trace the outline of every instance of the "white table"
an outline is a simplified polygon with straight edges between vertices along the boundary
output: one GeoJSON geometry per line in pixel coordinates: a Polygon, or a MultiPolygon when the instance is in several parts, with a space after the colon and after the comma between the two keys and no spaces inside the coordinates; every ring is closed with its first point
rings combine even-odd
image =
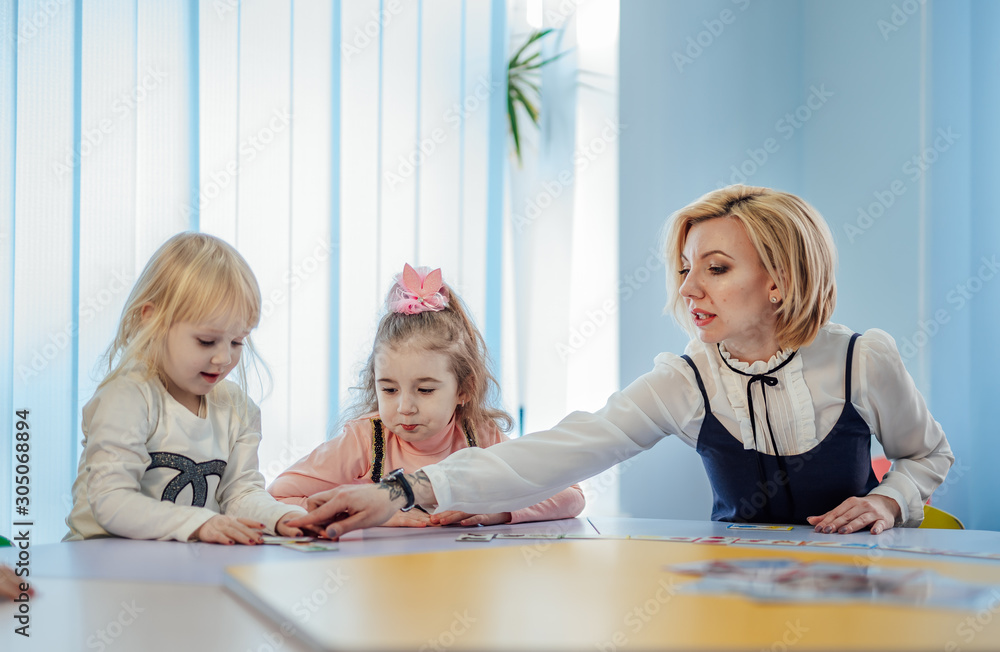
{"type": "MultiPolygon", "coordinates": [[[[459,550],[477,546],[515,546],[527,543],[516,539],[497,539],[485,544],[456,542],[457,535],[469,531],[627,535],[728,536],[758,538],[837,539],[971,551],[1000,551],[1000,532],[898,529],[881,534],[822,535],[800,525],[792,531],[730,531],[724,523],[617,518],[581,519],[477,528],[379,528],[348,534],[335,552],[303,553],[274,546],[221,546],[208,544],[105,539],[31,547],[31,581],[38,594],[30,601],[31,639],[14,635],[16,605],[0,602],[0,650],[87,650],[130,651],[227,650],[263,652],[270,650],[298,651],[308,649],[289,630],[265,618],[222,586],[225,567],[269,563],[296,562],[323,556],[364,557],[459,550]]],[[[9,564],[16,560],[16,549],[0,548],[0,562],[9,564]]],[[[896,556],[909,554],[878,551],[880,555],[896,556]]],[[[952,557],[947,560],[964,564],[963,558],[952,557]]],[[[540,546],[554,545],[547,541],[534,543],[540,546]]]]}

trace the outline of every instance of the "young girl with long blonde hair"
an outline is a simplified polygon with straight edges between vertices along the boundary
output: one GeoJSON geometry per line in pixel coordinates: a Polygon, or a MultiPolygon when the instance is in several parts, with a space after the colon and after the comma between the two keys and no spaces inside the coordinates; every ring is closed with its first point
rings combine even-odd
{"type": "Polygon", "coordinates": [[[243,257],[225,241],[201,233],[180,233],[163,244],[147,264],[126,302],[117,334],[107,352],[108,373],[83,411],[84,448],[73,488],[74,506],[66,522],[70,529],[64,541],[114,535],[128,538],[251,544],[262,543],[262,532],[297,535],[302,532],[283,523],[303,510],[278,503],[265,491],[263,477],[257,469],[260,437],[260,410],[246,394],[246,361],[255,357],[249,335],[261,317],[261,294],[255,277],[243,257]],[[226,379],[235,370],[238,384],[226,379]]]}

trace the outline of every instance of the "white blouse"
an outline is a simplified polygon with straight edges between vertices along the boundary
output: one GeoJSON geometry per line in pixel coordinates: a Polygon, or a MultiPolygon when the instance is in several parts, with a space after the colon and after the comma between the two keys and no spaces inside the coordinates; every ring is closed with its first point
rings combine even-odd
{"type": "MultiPolygon", "coordinates": [[[[434,465],[424,468],[434,487],[439,510],[453,509],[473,513],[494,513],[530,505],[649,448],[670,433],[695,447],[706,412],[693,370],[680,356],[664,352],[656,357],[653,369],[610,398],[604,408],[595,413],[573,412],[550,430],[536,433],[486,449],[465,449],[434,465]]],[[[940,425],[934,420],[901,359],[892,337],[874,328],[857,339],[853,359],[851,401],[893,463],[880,485],[870,492],[893,498],[901,507],[900,525],[917,526],[923,518],[922,505],[941,482],[955,459],[940,425]]],[[[769,419],[780,455],[797,455],[814,448],[832,429],[843,411],[847,347],[853,331],[839,324],[826,324],[811,344],[798,350],[790,362],[772,375],[780,382],[771,388],[755,382],[753,401],[760,451],[774,454],[766,424],[769,419]],[[761,391],[767,391],[767,420],[761,391]]],[[[717,420],[748,449],[754,448],[746,390],[750,378],[728,370],[715,345],[693,340],[685,350],[698,367],[717,420]]],[[[780,352],[770,360],[747,364],[730,358],[722,347],[722,354],[733,367],[750,374],[764,373],[785,361],[792,352],[780,352]]]]}

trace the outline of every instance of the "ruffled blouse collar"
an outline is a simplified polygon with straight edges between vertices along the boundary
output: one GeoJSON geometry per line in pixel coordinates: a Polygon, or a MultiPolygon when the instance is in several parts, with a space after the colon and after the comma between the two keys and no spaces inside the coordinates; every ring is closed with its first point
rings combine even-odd
{"type": "MultiPolygon", "coordinates": [[[[791,416],[788,432],[779,434],[778,439],[784,444],[786,438],[794,439],[798,445],[789,443],[783,446],[783,450],[808,450],[817,444],[814,415],[810,391],[803,374],[803,355],[792,357],[793,351],[779,351],[768,360],[748,363],[737,360],[720,344],[717,349],[723,359],[716,358],[715,345],[705,345],[706,353],[717,362],[709,367],[717,387],[723,390],[736,418],[744,448],[749,450],[756,447],[746,395],[746,388],[750,379],[727,368],[727,364],[746,374],[768,374],[781,380],[780,384],[768,390],[771,400],[778,398],[777,404],[785,407],[791,416]],[[767,373],[787,362],[789,362],[772,374],[767,373]]],[[[757,416],[765,419],[763,408],[757,416]]]]}
{"type": "Polygon", "coordinates": [[[744,362],[736,359],[727,351],[724,343],[720,343],[718,349],[727,364],[733,368],[748,374],[765,374],[772,370],[790,357],[795,352],[792,350],[779,350],[768,361],[756,361],[752,363],[744,362]]]}

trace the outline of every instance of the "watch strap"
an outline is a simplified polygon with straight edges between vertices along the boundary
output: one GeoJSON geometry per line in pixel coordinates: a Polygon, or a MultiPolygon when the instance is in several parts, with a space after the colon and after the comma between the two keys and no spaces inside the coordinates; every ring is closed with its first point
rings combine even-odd
{"type": "Polygon", "coordinates": [[[382,484],[393,483],[397,484],[404,493],[406,500],[405,506],[401,508],[401,511],[410,511],[415,505],[415,497],[413,489],[406,477],[402,468],[397,468],[384,477],[381,481],[382,484]]]}

